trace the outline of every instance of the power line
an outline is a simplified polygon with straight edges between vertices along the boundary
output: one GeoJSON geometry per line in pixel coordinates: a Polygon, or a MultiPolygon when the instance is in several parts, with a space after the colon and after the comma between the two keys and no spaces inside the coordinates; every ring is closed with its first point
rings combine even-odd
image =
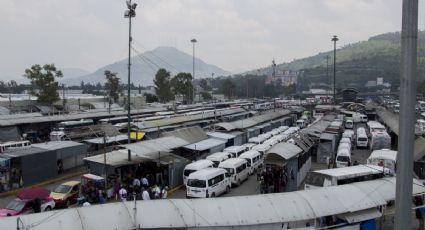
{"type": "MultiPolygon", "coordinates": [[[[172,68],[178,72],[184,72],[177,68],[173,65],[163,59],[157,55],[153,52],[151,50],[150,54],[151,54],[155,57],[157,58],[164,63],[172,68]]],[[[141,46],[142,48],[146,50],[146,47],[145,47],[140,43],[138,41],[134,40],[134,43],[141,46]]]]}

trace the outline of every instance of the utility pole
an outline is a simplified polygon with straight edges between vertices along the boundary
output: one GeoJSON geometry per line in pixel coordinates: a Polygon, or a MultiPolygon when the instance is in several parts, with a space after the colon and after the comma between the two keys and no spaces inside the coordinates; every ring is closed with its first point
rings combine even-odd
{"type": "Polygon", "coordinates": [[[395,213],[395,229],[399,230],[406,229],[412,229],[411,222],[412,192],[413,174],[413,159],[414,137],[415,107],[416,102],[415,98],[416,94],[416,86],[415,88],[417,69],[417,56],[418,22],[418,0],[403,0],[402,9],[401,55],[401,68],[400,91],[400,117],[399,122],[400,132],[398,142],[397,171],[395,213]]]}
{"type": "MultiPolygon", "coordinates": [[[[192,40],[191,38],[191,42],[193,45],[193,70],[192,72],[193,76],[192,76],[193,78],[192,83],[195,79],[195,45],[197,41],[194,37],[192,40]]],[[[194,88],[194,92],[192,94],[194,100],[196,96],[196,91],[194,87],[194,86],[192,87],[194,88]]],[[[200,99],[200,93],[199,95],[199,101],[200,99]]],[[[193,82],[192,84],[193,85],[193,82]]]]}
{"type": "MultiPolygon", "coordinates": [[[[326,79],[328,83],[328,87],[329,86],[331,85],[329,77],[329,55],[327,55],[326,58],[326,79]]],[[[328,88],[326,93],[327,95],[327,101],[329,98],[329,89],[328,88]]]]}
{"type": "Polygon", "coordinates": [[[214,72],[212,72],[211,75],[211,95],[212,101],[214,104],[214,100],[213,93],[214,93],[213,82],[214,72]]]}
{"type": "Polygon", "coordinates": [[[331,41],[335,42],[334,43],[334,74],[333,78],[334,76],[333,83],[333,101],[334,103],[332,104],[336,105],[336,42],[339,40],[336,35],[334,35],[331,41]]]}
{"type": "Polygon", "coordinates": [[[65,84],[62,84],[62,88],[63,90],[62,95],[63,93],[62,97],[63,107],[63,111],[65,114],[66,108],[65,109],[66,105],[65,90],[65,84]]]}
{"type": "MultiPolygon", "coordinates": [[[[128,122],[127,123],[128,127],[127,128],[128,140],[128,144],[132,143],[131,142],[130,134],[131,128],[131,118],[130,97],[130,88],[131,68],[131,44],[132,40],[131,33],[131,26],[132,18],[136,16],[136,14],[135,10],[137,6],[137,3],[131,3],[131,0],[127,0],[127,2],[126,2],[128,10],[125,11],[124,16],[124,17],[129,19],[129,32],[128,53],[128,74],[127,95],[127,112],[128,110],[127,118],[128,122]]],[[[132,150],[128,149],[128,160],[131,161],[131,151],[132,150]]]]}

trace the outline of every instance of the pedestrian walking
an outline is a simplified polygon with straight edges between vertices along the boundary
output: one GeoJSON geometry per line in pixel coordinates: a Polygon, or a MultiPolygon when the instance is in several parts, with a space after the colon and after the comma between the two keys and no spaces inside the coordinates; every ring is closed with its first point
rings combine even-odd
{"type": "Polygon", "coordinates": [[[168,197],[168,190],[169,190],[168,186],[165,186],[162,191],[161,194],[161,198],[163,199],[167,199],[168,197]]]}
{"type": "Polygon", "coordinates": [[[121,200],[122,201],[126,201],[127,195],[127,191],[124,187],[123,185],[119,191],[119,197],[121,200]]]}
{"type": "Polygon", "coordinates": [[[142,195],[142,199],[145,200],[150,200],[150,196],[148,191],[145,189],[143,189],[142,195]]]}

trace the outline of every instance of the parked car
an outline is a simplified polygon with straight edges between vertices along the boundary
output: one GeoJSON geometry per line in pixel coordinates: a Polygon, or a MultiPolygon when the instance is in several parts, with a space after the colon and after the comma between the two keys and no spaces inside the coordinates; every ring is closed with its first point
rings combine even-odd
{"type": "Polygon", "coordinates": [[[25,214],[49,211],[55,208],[55,204],[54,200],[50,196],[50,191],[46,189],[42,188],[29,188],[20,191],[15,199],[10,202],[6,207],[0,210],[0,217],[15,216],[25,214]]]}
{"type": "Polygon", "coordinates": [[[81,183],[78,181],[68,181],[56,187],[51,194],[51,196],[54,200],[57,208],[62,207],[68,208],[70,205],[76,203],[79,196],[81,183]]]}

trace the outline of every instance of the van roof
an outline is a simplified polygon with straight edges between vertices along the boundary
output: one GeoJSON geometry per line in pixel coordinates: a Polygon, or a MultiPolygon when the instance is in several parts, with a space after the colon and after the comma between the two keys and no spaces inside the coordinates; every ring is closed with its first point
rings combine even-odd
{"type": "Polygon", "coordinates": [[[386,149],[382,149],[380,150],[376,150],[372,152],[368,159],[385,159],[395,161],[397,160],[397,151],[386,149]]]}
{"type": "Polygon", "coordinates": [[[247,141],[250,142],[261,142],[265,140],[266,140],[266,138],[258,136],[256,137],[251,138],[247,141]]]}
{"type": "Polygon", "coordinates": [[[250,158],[255,157],[260,155],[260,153],[258,151],[254,150],[250,150],[246,152],[245,152],[238,157],[241,158],[250,158]]]}
{"type": "Polygon", "coordinates": [[[351,156],[349,149],[345,148],[342,148],[338,150],[337,155],[337,156],[341,155],[342,156],[351,156]]]}
{"type": "Polygon", "coordinates": [[[189,164],[185,166],[185,169],[200,169],[212,166],[213,164],[214,163],[210,160],[205,159],[201,159],[201,160],[196,161],[189,164]]]}
{"type": "Polygon", "coordinates": [[[243,146],[231,146],[226,148],[222,151],[227,152],[234,153],[242,151],[246,150],[245,149],[245,147],[243,146]]]}
{"type": "Polygon", "coordinates": [[[228,159],[220,163],[218,167],[234,167],[236,165],[240,165],[247,162],[245,159],[237,158],[232,158],[228,159]]]}
{"type": "Polygon", "coordinates": [[[262,151],[266,151],[270,149],[270,145],[264,144],[260,144],[258,145],[257,145],[252,148],[253,150],[262,151]]]}
{"type": "Polygon", "coordinates": [[[212,160],[221,159],[229,156],[230,153],[226,152],[218,152],[214,153],[206,157],[208,158],[205,159],[212,160]]]}
{"type": "Polygon", "coordinates": [[[205,168],[192,173],[189,175],[188,179],[203,179],[205,180],[211,177],[211,176],[215,176],[217,175],[226,173],[226,170],[221,168],[205,168]]]}

